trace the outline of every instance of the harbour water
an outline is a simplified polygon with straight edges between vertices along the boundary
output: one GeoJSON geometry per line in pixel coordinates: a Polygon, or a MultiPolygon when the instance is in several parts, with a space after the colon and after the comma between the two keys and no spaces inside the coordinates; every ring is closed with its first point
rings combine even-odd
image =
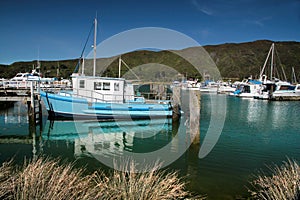
{"type": "MultiPolygon", "coordinates": [[[[178,170],[180,174],[188,183],[189,190],[195,193],[208,195],[208,199],[233,199],[237,197],[247,195],[247,188],[254,175],[261,170],[267,170],[267,165],[280,164],[288,158],[300,161],[300,122],[299,118],[300,108],[300,102],[272,102],[249,99],[241,99],[229,96],[201,94],[200,145],[206,136],[208,128],[211,122],[211,98],[226,98],[226,119],[219,139],[210,153],[204,158],[198,158],[199,145],[193,145],[178,159],[166,168],[170,170],[178,170]]],[[[14,158],[17,163],[23,163],[24,157],[31,158],[35,155],[42,155],[61,158],[76,162],[76,166],[82,166],[91,171],[101,168],[108,168],[92,155],[96,153],[106,158],[120,156],[124,151],[137,153],[150,152],[160,149],[167,145],[171,144],[168,150],[173,153],[181,146],[186,145],[186,131],[179,131],[186,122],[184,114],[179,124],[173,124],[168,120],[161,121],[157,120],[133,122],[102,122],[82,121],[78,122],[70,121],[49,121],[45,112],[43,127],[40,136],[39,133],[33,142],[30,138],[27,116],[26,105],[20,102],[13,107],[0,111],[0,163],[14,158]],[[178,141],[174,142],[175,137],[178,141]]]]}

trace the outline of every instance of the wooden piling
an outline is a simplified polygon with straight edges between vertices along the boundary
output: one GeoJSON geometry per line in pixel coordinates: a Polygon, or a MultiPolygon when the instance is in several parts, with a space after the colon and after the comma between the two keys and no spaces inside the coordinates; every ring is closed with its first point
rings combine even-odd
{"type": "Polygon", "coordinates": [[[1,106],[6,107],[13,104],[15,102],[21,101],[25,103],[27,103],[28,113],[29,134],[37,132],[36,131],[36,126],[40,126],[40,131],[42,128],[42,109],[40,97],[40,82],[32,81],[27,81],[25,85],[25,87],[19,88],[19,86],[18,86],[14,88],[6,88],[5,85],[2,87],[0,87],[0,109],[2,107],[1,106]]]}
{"type": "Polygon", "coordinates": [[[186,90],[188,91],[188,95],[183,97],[183,99],[181,99],[181,88],[179,87],[174,87],[173,90],[173,113],[172,118],[175,123],[180,119],[182,102],[183,100],[185,103],[185,105],[182,105],[187,108],[185,115],[187,119],[188,125],[188,127],[187,132],[190,133],[188,137],[192,140],[190,142],[196,146],[200,144],[200,119],[201,97],[200,90],[186,90]]]}
{"type": "Polygon", "coordinates": [[[35,104],[34,97],[34,83],[32,80],[30,83],[30,94],[31,102],[31,106],[33,109],[34,112],[35,105],[34,102],[35,104]]]}
{"type": "Polygon", "coordinates": [[[173,90],[173,94],[172,99],[173,97],[173,101],[172,108],[173,106],[172,119],[174,121],[178,121],[181,115],[181,88],[179,87],[174,87],[173,90]]]}
{"type": "MultiPolygon", "coordinates": [[[[30,86],[30,101],[27,102],[28,110],[29,128],[29,132],[33,134],[36,134],[36,126],[40,126],[40,131],[42,128],[42,109],[41,102],[39,94],[35,94],[35,92],[34,88],[35,82],[31,81],[30,86]]],[[[37,87],[38,91],[39,89],[39,83],[37,87]]]]}
{"type": "Polygon", "coordinates": [[[190,104],[189,103],[190,108],[189,108],[191,112],[190,113],[190,132],[192,140],[192,144],[196,145],[200,144],[200,112],[201,106],[200,108],[201,103],[201,99],[200,90],[191,90],[189,94],[189,98],[190,104]]]}
{"type": "Polygon", "coordinates": [[[32,106],[32,102],[30,101],[27,102],[28,112],[28,116],[29,132],[31,134],[36,133],[36,125],[35,116],[34,107],[32,106]]]}

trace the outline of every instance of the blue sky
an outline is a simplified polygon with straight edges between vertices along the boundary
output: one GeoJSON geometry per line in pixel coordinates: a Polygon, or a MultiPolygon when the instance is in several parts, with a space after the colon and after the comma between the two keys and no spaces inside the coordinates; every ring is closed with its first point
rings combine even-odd
{"type": "Polygon", "coordinates": [[[226,43],[237,43],[265,39],[277,41],[300,41],[300,0],[275,0],[271,1],[253,0],[149,0],[75,0],[71,1],[63,0],[2,0],[0,4],[0,64],[10,64],[17,61],[46,60],[72,59],[79,57],[83,47],[94,17],[98,12],[98,43],[118,33],[135,28],[146,27],[160,27],[175,30],[185,34],[192,38],[202,45],[210,45],[226,43]]]}

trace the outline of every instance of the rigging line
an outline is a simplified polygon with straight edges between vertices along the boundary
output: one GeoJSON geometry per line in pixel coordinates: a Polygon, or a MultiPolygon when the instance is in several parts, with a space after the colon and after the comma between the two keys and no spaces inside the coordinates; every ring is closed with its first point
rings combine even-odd
{"type": "Polygon", "coordinates": [[[281,62],[278,51],[276,50],[278,49],[275,49],[275,53],[278,58],[279,64],[281,68],[283,75],[284,80],[287,81],[287,79],[284,68],[283,69],[283,64],[281,62]]]}
{"type": "Polygon", "coordinates": [[[276,78],[277,76],[278,79],[282,80],[282,78],[280,74],[279,75],[279,71],[276,67],[276,65],[274,69],[274,74],[276,74],[276,77],[273,77],[276,78]]]}
{"type": "Polygon", "coordinates": [[[134,71],[130,68],[129,67],[121,58],[121,61],[128,69],[139,81],[141,80],[135,72],[134,74],[134,71]]]}
{"type": "Polygon", "coordinates": [[[82,58],[86,47],[90,37],[92,31],[94,26],[94,24],[93,22],[91,27],[86,41],[80,56],[78,60],[78,62],[75,68],[74,73],[77,73],[80,65],[80,62],[82,58]]]}

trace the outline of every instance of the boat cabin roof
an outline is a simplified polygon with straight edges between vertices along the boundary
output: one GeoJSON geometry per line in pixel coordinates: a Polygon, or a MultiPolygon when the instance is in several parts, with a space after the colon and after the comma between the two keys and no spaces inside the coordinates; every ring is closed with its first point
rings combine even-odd
{"type": "Polygon", "coordinates": [[[88,79],[93,80],[97,79],[114,81],[125,81],[125,80],[124,78],[120,78],[106,77],[92,76],[88,76],[82,75],[76,76],[72,75],[71,77],[73,78],[84,79],[88,79]]]}

